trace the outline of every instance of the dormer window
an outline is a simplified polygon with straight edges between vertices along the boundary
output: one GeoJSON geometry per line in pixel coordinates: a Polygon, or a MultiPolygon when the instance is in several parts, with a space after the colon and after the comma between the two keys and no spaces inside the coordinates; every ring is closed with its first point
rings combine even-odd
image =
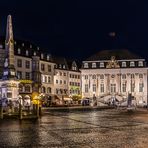
{"type": "Polygon", "coordinates": [[[96,63],[92,63],[92,68],[96,68],[96,63]]]}
{"type": "Polygon", "coordinates": [[[139,67],[142,67],[143,65],[143,61],[139,61],[138,64],[139,67]]]}
{"type": "Polygon", "coordinates": [[[88,63],[84,63],[84,68],[88,68],[88,63]]]}
{"type": "Polygon", "coordinates": [[[24,43],[22,43],[23,48],[24,47],[24,43]]]}
{"type": "Polygon", "coordinates": [[[72,66],[72,70],[76,70],[76,66],[72,66]]]}
{"type": "Polygon", "coordinates": [[[135,66],[135,62],[133,61],[131,62],[130,63],[130,67],[134,67],[135,66]]]}
{"type": "Polygon", "coordinates": [[[63,67],[64,70],[66,68],[64,64],[63,67]]]}
{"type": "Polygon", "coordinates": [[[30,55],[29,54],[28,50],[26,50],[26,56],[30,55]]]}
{"type": "Polygon", "coordinates": [[[41,59],[45,58],[44,57],[43,53],[42,55],[41,53],[41,59]]]}
{"type": "Polygon", "coordinates": [[[36,56],[36,52],[34,52],[34,56],[36,56]]]}
{"type": "Polygon", "coordinates": [[[104,62],[100,62],[100,68],[104,67],[104,62]]]}
{"type": "Polygon", "coordinates": [[[122,67],[126,67],[126,62],[122,62],[122,67]]]}
{"type": "Polygon", "coordinates": [[[18,50],[18,54],[21,54],[21,51],[19,47],[18,50]]]}
{"type": "Polygon", "coordinates": [[[47,55],[47,61],[49,61],[49,55],[47,55]]]}
{"type": "Polygon", "coordinates": [[[47,61],[51,60],[50,59],[50,55],[47,55],[47,61]]]}
{"type": "Polygon", "coordinates": [[[63,65],[59,64],[59,68],[62,68],[62,66],[63,65]]]}

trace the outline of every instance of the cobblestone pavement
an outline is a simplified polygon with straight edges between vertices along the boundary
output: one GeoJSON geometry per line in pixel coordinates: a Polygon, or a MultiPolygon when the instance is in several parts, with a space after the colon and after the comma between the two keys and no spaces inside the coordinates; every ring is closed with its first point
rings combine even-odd
{"type": "Polygon", "coordinates": [[[148,139],[147,141],[148,133],[148,111],[141,111],[143,112],[138,111],[129,113],[129,112],[122,110],[115,110],[111,110],[93,111],[76,111],[66,112],[58,111],[54,112],[54,111],[45,112],[43,116],[37,121],[33,120],[32,121],[28,120],[19,121],[17,120],[0,120],[0,147],[27,147],[25,148],[34,147],[47,147],[62,148],[60,147],[67,148],[119,148],[148,148],[148,139]]]}

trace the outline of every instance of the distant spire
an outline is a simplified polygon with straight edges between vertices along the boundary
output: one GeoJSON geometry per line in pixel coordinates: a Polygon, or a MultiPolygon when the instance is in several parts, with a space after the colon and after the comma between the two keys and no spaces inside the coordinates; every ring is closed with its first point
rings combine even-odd
{"type": "Polygon", "coordinates": [[[12,19],[11,15],[8,15],[7,20],[6,36],[5,44],[5,48],[7,53],[6,52],[8,60],[10,65],[14,65],[14,45],[13,34],[12,23],[12,19]]]}

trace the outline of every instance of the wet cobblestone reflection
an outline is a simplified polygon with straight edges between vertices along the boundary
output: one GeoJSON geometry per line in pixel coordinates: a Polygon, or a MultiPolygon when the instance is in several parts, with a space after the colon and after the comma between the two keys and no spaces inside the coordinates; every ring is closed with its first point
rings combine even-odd
{"type": "Polygon", "coordinates": [[[100,111],[88,111],[84,112],[80,111],[65,112],[59,111],[54,112],[48,111],[37,121],[34,120],[30,121],[26,120],[22,121],[14,120],[0,120],[0,147],[53,147],[76,148],[113,148],[117,147],[126,148],[144,148],[148,147],[148,139],[147,141],[148,133],[148,111],[137,111],[133,113],[127,113],[126,111],[112,110],[104,110],[100,111]]]}

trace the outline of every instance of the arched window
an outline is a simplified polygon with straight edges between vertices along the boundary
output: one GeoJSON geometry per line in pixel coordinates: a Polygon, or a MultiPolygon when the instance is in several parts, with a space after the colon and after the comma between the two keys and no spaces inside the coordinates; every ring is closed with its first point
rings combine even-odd
{"type": "Polygon", "coordinates": [[[31,90],[30,86],[28,85],[26,85],[25,88],[25,92],[30,92],[31,90]]]}
{"type": "Polygon", "coordinates": [[[47,83],[47,76],[45,76],[45,83],[47,83]]]}
{"type": "Polygon", "coordinates": [[[96,79],[96,75],[92,75],[92,79],[96,79]]]}
{"type": "Polygon", "coordinates": [[[19,84],[19,92],[23,92],[23,85],[21,84],[19,84]]]}
{"type": "Polygon", "coordinates": [[[100,79],[104,79],[104,75],[100,75],[100,79]]]}
{"type": "Polygon", "coordinates": [[[46,93],[46,90],[44,86],[43,86],[41,90],[42,93],[46,93]]]}
{"type": "Polygon", "coordinates": [[[51,88],[49,86],[47,89],[47,93],[51,93],[51,88]]]}

